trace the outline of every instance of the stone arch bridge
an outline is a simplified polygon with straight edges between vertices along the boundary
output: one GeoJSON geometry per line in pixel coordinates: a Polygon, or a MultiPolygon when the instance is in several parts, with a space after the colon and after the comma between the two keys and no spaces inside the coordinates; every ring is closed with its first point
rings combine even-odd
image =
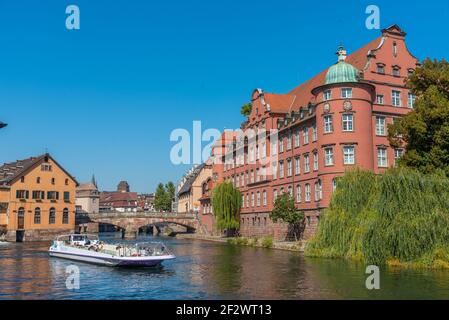
{"type": "Polygon", "coordinates": [[[100,212],[102,213],[90,214],[82,214],[77,216],[77,225],[92,223],[104,224],[108,224],[116,226],[122,229],[123,235],[126,238],[132,238],[136,237],[140,228],[153,225],[154,226],[165,224],[173,224],[187,228],[187,232],[194,232],[200,229],[201,225],[195,213],[171,213],[149,212],[100,212]]]}

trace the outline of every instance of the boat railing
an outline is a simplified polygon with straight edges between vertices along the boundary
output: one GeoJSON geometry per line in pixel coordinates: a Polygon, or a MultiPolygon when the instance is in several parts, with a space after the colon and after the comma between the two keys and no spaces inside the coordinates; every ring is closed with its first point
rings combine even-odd
{"type": "Polygon", "coordinates": [[[171,253],[163,243],[155,242],[147,242],[143,243],[140,243],[132,245],[123,244],[118,246],[118,252],[119,256],[124,257],[148,256],[158,256],[171,255],[171,253]]]}

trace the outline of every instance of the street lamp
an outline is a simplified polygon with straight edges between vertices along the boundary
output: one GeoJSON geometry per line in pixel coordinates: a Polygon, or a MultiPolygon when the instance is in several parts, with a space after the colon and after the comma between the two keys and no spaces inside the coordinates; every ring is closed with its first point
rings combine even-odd
{"type": "Polygon", "coordinates": [[[0,129],[6,127],[7,125],[7,124],[0,121],[0,129]]]}

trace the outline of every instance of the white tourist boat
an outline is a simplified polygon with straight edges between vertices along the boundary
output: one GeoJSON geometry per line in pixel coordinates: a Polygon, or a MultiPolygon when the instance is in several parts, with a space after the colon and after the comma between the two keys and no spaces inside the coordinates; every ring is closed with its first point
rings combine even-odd
{"type": "Polygon", "coordinates": [[[99,241],[98,237],[94,235],[76,234],[58,236],[53,242],[48,252],[50,256],[109,266],[137,267],[156,266],[165,260],[175,259],[175,257],[167,248],[163,243],[157,242],[146,242],[134,244],[109,244],[99,241]]]}

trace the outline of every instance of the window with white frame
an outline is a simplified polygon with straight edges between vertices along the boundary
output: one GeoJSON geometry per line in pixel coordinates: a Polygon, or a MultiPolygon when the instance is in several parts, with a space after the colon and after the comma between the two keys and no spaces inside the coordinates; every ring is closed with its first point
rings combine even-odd
{"type": "Polygon", "coordinates": [[[263,197],[263,206],[266,206],[267,204],[267,194],[266,190],[263,190],[263,191],[262,195],[263,193],[262,199],[263,197]]]}
{"type": "Polygon", "coordinates": [[[380,116],[376,116],[376,135],[383,136],[387,135],[386,134],[386,121],[385,117],[380,116]]]}
{"type": "Polygon", "coordinates": [[[384,95],[382,95],[378,94],[377,96],[376,94],[376,103],[379,104],[383,105],[384,103],[384,95]]]}
{"type": "Polygon", "coordinates": [[[272,172],[273,180],[277,179],[277,173],[278,175],[277,168],[278,170],[277,166],[277,162],[272,162],[272,172]]]}
{"type": "Polygon", "coordinates": [[[313,154],[313,169],[314,171],[318,170],[319,164],[318,156],[318,152],[316,150],[313,154]]]}
{"type": "Polygon", "coordinates": [[[287,150],[290,150],[292,147],[292,138],[290,132],[287,137],[287,150]]]}
{"type": "Polygon", "coordinates": [[[271,141],[271,147],[270,154],[272,155],[276,155],[278,152],[278,146],[277,146],[278,144],[277,139],[271,141]]]}
{"type": "Polygon", "coordinates": [[[273,203],[277,200],[278,194],[278,193],[277,189],[274,189],[273,192],[273,203]]]}
{"type": "Polygon", "coordinates": [[[353,114],[343,114],[342,117],[342,125],[343,131],[353,131],[353,114]]]}
{"type": "Polygon", "coordinates": [[[399,77],[400,75],[400,68],[396,66],[393,66],[392,68],[392,72],[393,76],[399,77]]]}
{"type": "Polygon", "coordinates": [[[295,175],[299,175],[301,173],[300,158],[301,157],[296,157],[295,160],[295,175]]]}
{"type": "Polygon", "coordinates": [[[255,178],[256,182],[260,182],[260,170],[258,167],[256,170],[256,177],[255,178]]]}
{"type": "Polygon", "coordinates": [[[296,148],[300,146],[300,134],[299,130],[296,130],[295,134],[294,135],[294,147],[296,148]]]}
{"type": "Polygon", "coordinates": [[[246,197],[246,207],[249,208],[250,204],[249,206],[250,202],[249,194],[247,194],[246,197]]]}
{"type": "Polygon", "coordinates": [[[326,101],[330,100],[331,98],[331,90],[326,90],[325,92],[324,90],[323,96],[323,100],[326,101]]]}
{"type": "Polygon", "coordinates": [[[317,141],[318,137],[317,136],[317,128],[315,123],[312,127],[312,139],[313,141],[317,141]]]}
{"type": "Polygon", "coordinates": [[[344,146],[343,148],[343,152],[344,164],[346,165],[350,165],[355,164],[355,150],[354,146],[344,146]]]}
{"type": "Polygon", "coordinates": [[[304,157],[304,172],[310,172],[310,159],[309,154],[305,154],[304,157]]]}
{"type": "Polygon", "coordinates": [[[308,144],[309,142],[309,132],[308,127],[304,127],[303,130],[303,144],[308,144]]]}
{"type": "Polygon", "coordinates": [[[398,107],[402,106],[401,105],[401,92],[396,90],[393,90],[392,93],[392,105],[398,107]]]}
{"type": "Polygon", "coordinates": [[[293,175],[292,168],[292,163],[291,159],[288,159],[287,162],[287,173],[288,177],[291,177],[293,175]]]}
{"type": "Polygon", "coordinates": [[[341,91],[341,97],[347,99],[353,98],[352,97],[352,88],[342,88],[341,91]]]}
{"type": "Polygon", "coordinates": [[[300,203],[302,200],[301,186],[299,185],[297,185],[296,188],[296,202],[300,203]]]}
{"type": "Polygon", "coordinates": [[[332,190],[335,191],[337,187],[337,178],[334,178],[332,181],[332,190]]]}
{"type": "Polygon", "coordinates": [[[326,147],[325,149],[324,147],[325,159],[325,164],[326,166],[330,166],[334,165],[334,156],[333,147],[326,147]]]}
{"type": "Polygon", "coordinates": [[[306,183],[305,186],[305,200],[306,202],[310,202],[311,200],[311,195],[310,184],[306,183]]]}
{"type": "Polygon", "coordinates": [[[288,193],[290,197],[293,197],[293,188],[294,187],[290,186],[288,188],[288,193]]]}
{"type": "Polygon", "coordinates": [[[255,194],[253,193],[251,193],[251,206],[254,207],[255,205],[255,194]]]}
{"type": "Polygon", "coordinates": [[[284,140],[285,139],[281,138],[279,140],[279,151],[281,154],[284,150],[284,140]]]}
{"type": "Polygon", "coordinates": [[[254,170],[251,170],[250,175],[250,183],[254,183],[254,170]]]}
{"type": "Polygon", "coordinates": [[[377,73],[384,74],[385,72],[385,66],[382,64],[377,64],[377,73]]]}
{"type": "Polygon", "coordinates": [[[279,163],[279,176],[280,178],[284,178],[284,163],[285,162],[281,161],[279,163]]]}
{"type": "Polygon", "coordinates": [[[315,201],[318,201],[322,199],[322,195],[321,180],[317,180],[319,181],[315,182],[314,189],[315,201]]]}
{"type": "Polygon", "coordinates": [[[327,115],[323,117],[324,125],[324,133],[331,133],[333,130],[332,115],[327,115]]]}
{"type": "Polygon", "coordinates": [[[395,164],[396,166],[398,162],[403,155],[404,153],[404,149],[400,148],[395,148],[394,150],[394,154],[395,164]]]}
{"type": "Polygon", "coordinates": [[[408,94],[408,107],[410,108],[414,108],[415,100],[416,100],[416,96],[410,92],[408,94]]]}
{"type": "Polygon", "coordinates": [[[260,206],[261,202],[261,198],[259,190],[257,193],[257,197],[256,200],[257,206],[260,206]]]}
{"type": "Polygon", "coordinates": [[[387,153],[387,149],[383,147],[379,147],[377,150],[378,167],[387,167],[388,165],[387,153]]]}

